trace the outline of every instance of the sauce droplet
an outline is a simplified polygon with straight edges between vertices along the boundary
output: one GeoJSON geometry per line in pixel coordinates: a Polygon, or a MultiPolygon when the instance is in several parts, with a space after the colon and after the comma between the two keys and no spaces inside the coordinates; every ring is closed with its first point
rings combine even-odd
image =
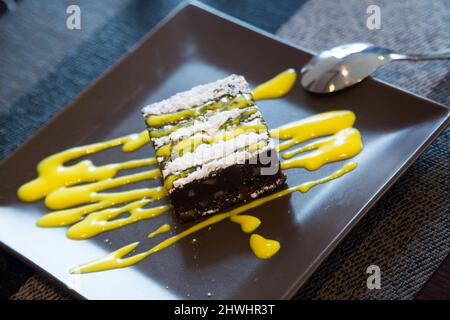
{"type": "Polygon", "coordinates": [[[278,241],[274,240],[267,239],[257,234],[252,234],[250,237],[250,246],[252,250],[256,256],[257,257],[261,259],[266,259],[270,258],[277,253],[280,248],[280,244],[278,241]]]}
{"type": "Polygon", "coordinates": [[[156,236],[167,232],[170,231],[171,227],[169,224],[165,224],[161,226],[158,229],[153,232],[152,232],[146,237],[150,239],[156,236]]]}
{"type": "Polygon", "coordinates": [[[255,100],[261,100],[265,99],[278,98],[288,93],[296,81],[297,77],[297,73],[294,69],[290,68],[279,74],[273,78],[255,88],[252,93],[255,100]]]}
{"type": "Polygon", "coordinates": [[[240,224],[241,228],[244,233],[250,233],[254,231],[258,228],[261,223],[261,220],[255,217],[248,215],[237,215],[229,217],[231,218],[229,219],[233,222],[240,224]]]}

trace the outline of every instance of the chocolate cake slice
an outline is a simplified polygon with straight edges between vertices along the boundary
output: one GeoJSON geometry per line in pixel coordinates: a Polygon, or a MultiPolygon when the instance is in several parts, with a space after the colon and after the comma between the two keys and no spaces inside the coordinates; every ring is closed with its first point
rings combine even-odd
{"type": "Polygon", "coordinates": [[[156,157],[160,167],[169,199],[179,220],[186,221],[217,212],[233,205],[247,201],[274,190],[284,185],[286,178],[280,169],[279,160],[265,122],[252,97],[249,85],[242,76],[232,75],[221,80],[208,84],[198,86],[159,102],[151,104],[142,109],[152,144],[156,151],[156,157]]]}

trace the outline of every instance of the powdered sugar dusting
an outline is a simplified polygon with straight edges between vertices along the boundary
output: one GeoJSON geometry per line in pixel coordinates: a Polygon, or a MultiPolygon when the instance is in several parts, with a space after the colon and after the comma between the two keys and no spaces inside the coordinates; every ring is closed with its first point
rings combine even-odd
{"type": "Polygon", "coordinates": [[[149,105],[143,108],[142,111],[145,117],[149,115],[156,115],[175,112],[203,104],[210,100],[220,98],[225,95],[236,96],[242,94],[250,94],[250,90],[247,82],[246,82],[244,77],[233,74],[225,78],[208,84],[196,86],[190,90],[176,94],[169,98],[149,105]]]}
{"type": "Polygon", "coordinates": [[[228,121],[236,118],[240,116],[247,109],[239,109],[238,108],[234,109],[228,110],[217,113],[203,121],[199,120],[195,120],[192,126],[184,127],[177,130],[166,136],[158,138],[153,139],[156,149],[163,145],[171,141],[177,141],[182,138],[189,137],[196,133],[201,132],[205,132],[212,135],[218,131],[222,125],[228,121]]]}

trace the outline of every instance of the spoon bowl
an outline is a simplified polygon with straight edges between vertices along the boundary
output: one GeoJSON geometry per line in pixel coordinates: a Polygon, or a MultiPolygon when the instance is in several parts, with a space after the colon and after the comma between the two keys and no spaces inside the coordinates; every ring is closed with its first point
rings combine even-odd
{"type": "Polygon", "coordinates": [[[322,52],[313,58],[302,68],[301,73],[302,77],[301,82],[302,86],[308,91],[315,93],[332,93],[354,85],[360,82],[382,66],[394,60],[410,60],[415,61],[437,59],[449,59],[450,55],[449,51],[425,55],[406,55],[396,53],[389,49],[376,46],[370,43],[361,42],[338,46],[322,52]]]}

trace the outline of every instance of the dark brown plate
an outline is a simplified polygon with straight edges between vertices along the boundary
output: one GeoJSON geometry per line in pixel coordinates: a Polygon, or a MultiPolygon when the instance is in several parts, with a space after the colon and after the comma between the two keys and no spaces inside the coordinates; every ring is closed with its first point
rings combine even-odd
{"type": "MultiPolygon", "coordinates": [[[[209,82],[233,73],[243,74],[253,86],[289,67],[299,70],[311,55],[301,48],[293,46],[231,18],[196,5],[187,5],[179,10],[147,36],[134,50],[114,66],[4,162],[0,169],[0,239],[3,245],[62,284],[70,286],[77,295],[91,299],[130,298],[145,299],[172,298],[207,298],[210,292],[213,298],[251,299],[291,297],[338,243],[446,125],[449,115],[447,108],[370,78],[351,90],[330,96],[315,96],[307,94],[298,85],[283,99],[260,102],[262,111],[271,128],[291,121],[328,110],[349,109],[357,114],[356,126],[361,132],[366,147],[355,159],[359,164],[357,170],[336,181],[315,188],[306,194],[297,194],[274,201],[250,212],[262,218],[263,223],[257,233],[281,241],[281,251],[270,260],[263,261],[256,259],[248,247],[248,235],[242,233],[237,225],[226,221],[195,234],[196,242],[188,238],[130,268],[70,277],[67,268],[101,256],[131,242],[142,241],[138,251],[151,247],[158,239],[146,240],[146,235],[168,219],[170,215],[144,221],[81,242],[65,238],[65,228],[43,229],[35,226],[36,220],[47,211],[41,202],[30,204],[20,202],[16,197],[16,190],[23,183],[35,177],[35,166],[44,157],[66,148],[103,140],[143,130],[144,124],[139,111],[142,106],[198,84],[209,82]]],[[[292,185],[327,175],[343,164],[335,162],[314,172],[292,170],[288,172],[288,182],[292,185]]],[[[116,149],[94,157],[96,163],[116,162],[126,159],[149,156],[152,152],[150,147],[127,155],[116,149]]],[[[177,227],[176,232],[188,226],[177,227]]]]}

